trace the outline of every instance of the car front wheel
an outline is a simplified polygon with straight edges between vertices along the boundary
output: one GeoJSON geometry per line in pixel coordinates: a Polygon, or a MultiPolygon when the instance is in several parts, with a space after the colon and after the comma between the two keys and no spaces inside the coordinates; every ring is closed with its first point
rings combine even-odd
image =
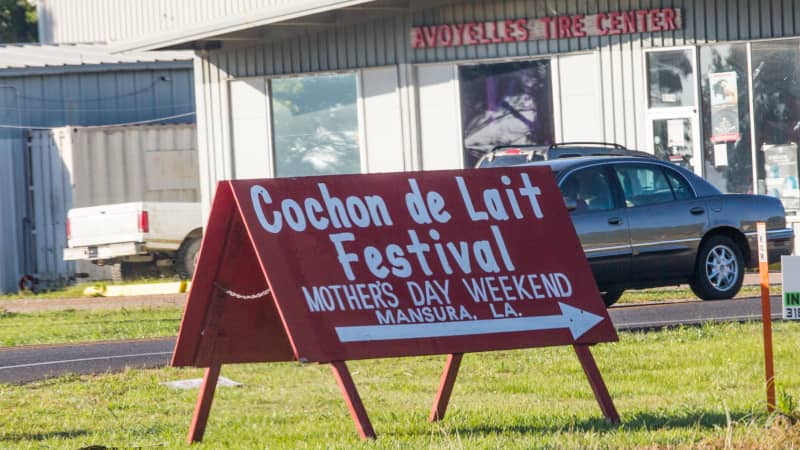
{"type": "Polygon", "coordinates": [[[744,264],[741,250],[731,238],[723,235],[717,235],[711,237],[703,243],[700,249],[694,274],[690,284],[693,291],[697,296],[704,300],[729,299],[736,295],[741,287],[744,275],[744,264]]]}

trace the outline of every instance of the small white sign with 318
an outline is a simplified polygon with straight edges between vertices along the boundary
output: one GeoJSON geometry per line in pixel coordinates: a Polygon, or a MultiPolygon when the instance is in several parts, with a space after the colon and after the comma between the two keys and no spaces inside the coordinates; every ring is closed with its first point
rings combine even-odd
{"type": "Polygon", "coordinates": [[[783,319],[788,320],[800,320],[800,277],[797,276],[800,274],[800,256],[781,256],[781,261],[783,296],[782,294],[782,303],[783,319]]]}

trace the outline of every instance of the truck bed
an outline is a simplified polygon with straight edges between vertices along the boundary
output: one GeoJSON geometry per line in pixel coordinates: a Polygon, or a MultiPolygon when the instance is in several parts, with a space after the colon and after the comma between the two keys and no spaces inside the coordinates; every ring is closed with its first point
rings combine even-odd
{"type": "Polygon", "coordinates": [[[144,243],[147,248],[153,250],[177,250],[189,231],[200,226],[202,220],[199,202],[133,202],[72,209],[68,212],[69,227],[68,248],[98,246],[125,243],[144,243]],[[147,227],[143,230],[140,213],[147,211],[147,227]]]}

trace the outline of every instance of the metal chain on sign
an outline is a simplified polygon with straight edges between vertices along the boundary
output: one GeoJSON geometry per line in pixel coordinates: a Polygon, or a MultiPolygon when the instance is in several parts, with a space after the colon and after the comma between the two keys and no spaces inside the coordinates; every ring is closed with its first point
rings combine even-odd
{"type": "Polygon", "coordinates": [[[241,300],[252,300],[264,297],[271,292],[269,288],[257,293],[251,294],[241,294],[226,288],[217,283],[213,283],[215,287],[223,292],[230,297],[241,300]]]}

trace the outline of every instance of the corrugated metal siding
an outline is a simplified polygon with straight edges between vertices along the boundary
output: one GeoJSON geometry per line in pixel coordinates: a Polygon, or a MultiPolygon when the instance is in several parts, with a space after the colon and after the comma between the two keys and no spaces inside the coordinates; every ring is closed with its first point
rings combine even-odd
{"type": "Polygon", "coordinates": [[[196,127],[192,124],[174,125],[83,128],[64,128],[52,130],[52,134],[64,136],[55,141],[71,141],[60,156],[72,182],[72,208],[141,201],[188,202],[199,202],[196,132],[196,127]]]}
{"type": "MultiPolygon", "coordinates": [[[[33,218],[28,208],[28,186],[31,182],[26,155],[25,129],[58,127],[66,125],[103,125],[146,120],[194,112],[194,81],[191,68],[179,69],[126,70],[118,72],[84,73],[7,77],[0,80],[0,182],[8,186],[0,191],[0,200],[4,213],[0,219],[0,229],[3,233],[5,243],[0,245],[0,292],[15,292],[20,275],[37,271],[31,255],[33,245],[30,224],[33,218]]],[[[190,115],[167,122],[191,122],[194,117],[190,115]]]]}
{"type": "MultiPolygon", "coordinates": [[[[194,111],[193,80],[191,68],[171,69],[132,70],[113,72],[91,72],[54,75],[22,76],[1,79],[0,88],[7,90],[8,95],[0,97],[5,100],[0,106],[3,111],[10,112],[5,117],[9,120],[0,124],[37,128],[70,125],[103,125],[165,117],[194,111]]],[[[189,117],[174,120],[174,122],[184,122],[193,120],[189,117]]]]}
{"type": "Polygon", "coordinates": [[[756,39],[795,36],[800,30],[800,0],[549,0],[480,0],[415,12],[361,24],[343,26],[294,39],[244,48],[214,51],[196,63],[198,110],[207,129],[200,143],[201,170],[204,210],[210,205],[210,193],[219,179],[230,177],[230,140],[228,135],[229,105],[224,99],[227,90],[225,79],[232,78],[349,69],[397,64],[412,64],[483,59],[523,57],[589,50],[598,52],[600,57],[605,139],[633,147],[645,148],[644,50],[655,47],[692,45],[718,41],[756,39]],[[665,32],[516,43],[415,50],[410,47],[408,32],[411,26],[522,17],[534,18],[558,14],[607,12],[676,6],[682,10],[683,30],[665,32]]]}
{"type": "Polygon", "coordinates": [[[38,72],[51,72],[72,70],[87,71],[86,66],[92,66],[92,70],[120,70],[121,64],[134,64],[176,62],[175,66],[188,67],[192,56],[190,51],[163,51],[111,53],[112,49],[107,45],[93,44],[63,45],[19,44],[5,44],[0,46],[0,77],[18,76],[21,74],[27,76],[31,73],[33,68],[39,68],[38,72]],[[9,69],[20,69],[15,71],[9,69]]]}
{"type": "Polygon", "coordinates": [[[66,245],[66,215],[73,202],[72,181],[62,156],[71,154],[71,142],[69,134],[55,133],[48,131],[35,131],[30,136],[28,149],[31,159],[33,196],[31,204],[33,211],[32,224],[34,240],[34,248],[32,254],[35,258],[33,263],[36,268],[36,276],[49,284],[66,284],[67,279],[75,273],[75,263],[63,261],[63,249],[66,245]]]}
{"type": "Polygon", "coordinates": [[[253,47],[215,52],[225,71],[236,77],[345,69],[411,62],[416,63],[518,57],[597,49],[629,51],[641,48],[686,45],[717,41],[794,36],[800,29],[800,0],[745,1],[741,0],[633,0],[625,1],[603,0],[560,0],[556,1],[518,0],[495,1],[483,0],[417,12],[355,25],[349,25],[289,40],[253,47]],[[415,50],[410,48],[408,33],[411,26],[466,22],[521,17],[535,18],[551,15],[619,11],[677,6],[682,9],[684,27],[680,30],[654,33],[536,41],[415,50]]]}
{"type": "Polygon", "coordinates": [[[58,283],[67,279],[74,274],[75,264],[63,261],[63,249],[67,244],[64,225],[69,208],[140,201],[197,202],[199,197],[196,139],[196,127],[191,124],[79,128],[69,127],[30,132],[29,147],[31,156],[35,239],[36,275],[43,282],[58,283]]]}
{"type": "Polygon", "coordinates": [[[485,0],[419,12],[357,25],[350,25],[290,40],[273,43],[255,48],[224,51],[226,68],[233,76],[241,77],[268,74],[280,74],[343,69],[410,62],[415,63],[519,57],[615,47],[620,51],[641,48],[684,45],[722,40],[769,38],[795,35],[798,24],[785,18],[797,16],[800,4],[797,0],[762,2],[760,10],[753,1],[750,7],[756,14],[745,14],[739,0],[679,0],[655,2],[644,0],[622,2],[609,0],[585,1],[561,0],[556,2],[532,1],[491,1],[485,0]],[[488,20],[519,17],[537,18],[542,16],[581,13],[590,14],[609,11],[644,9],[653,7],[680,7],[683,12],[684,26],[682,30],[635,35],[625,35],[536,41],[414,50],[409,47],[408,29],[412,26],[488,20]],[[719,12],[716,20],[712,19],[714,12],[719,12]]]}
{"type": "Polygon", "coordinates": [[[25,262],[23,257],[21,240],[25,235],[20,228],[24,225],[23,221],[16,220],[19,216],[17,198],[15,190],[15,181],[20,179],[15,166],[15,148],[13,144],[14,138],[8,130],[0,130],[0,209],[3,213],[0,222],[0,267],[0,290],[7,292],[15,290],[19,279],[20,267],[25,262]]]}
{"type": "Polygon", "coordinates": [[[105,42],[140,37],[149,33],[160,32],[188,26],[265,7],[297,3],[297,0],[104,0],[38,0],[39,34],[41,43],[105,42]]]}

